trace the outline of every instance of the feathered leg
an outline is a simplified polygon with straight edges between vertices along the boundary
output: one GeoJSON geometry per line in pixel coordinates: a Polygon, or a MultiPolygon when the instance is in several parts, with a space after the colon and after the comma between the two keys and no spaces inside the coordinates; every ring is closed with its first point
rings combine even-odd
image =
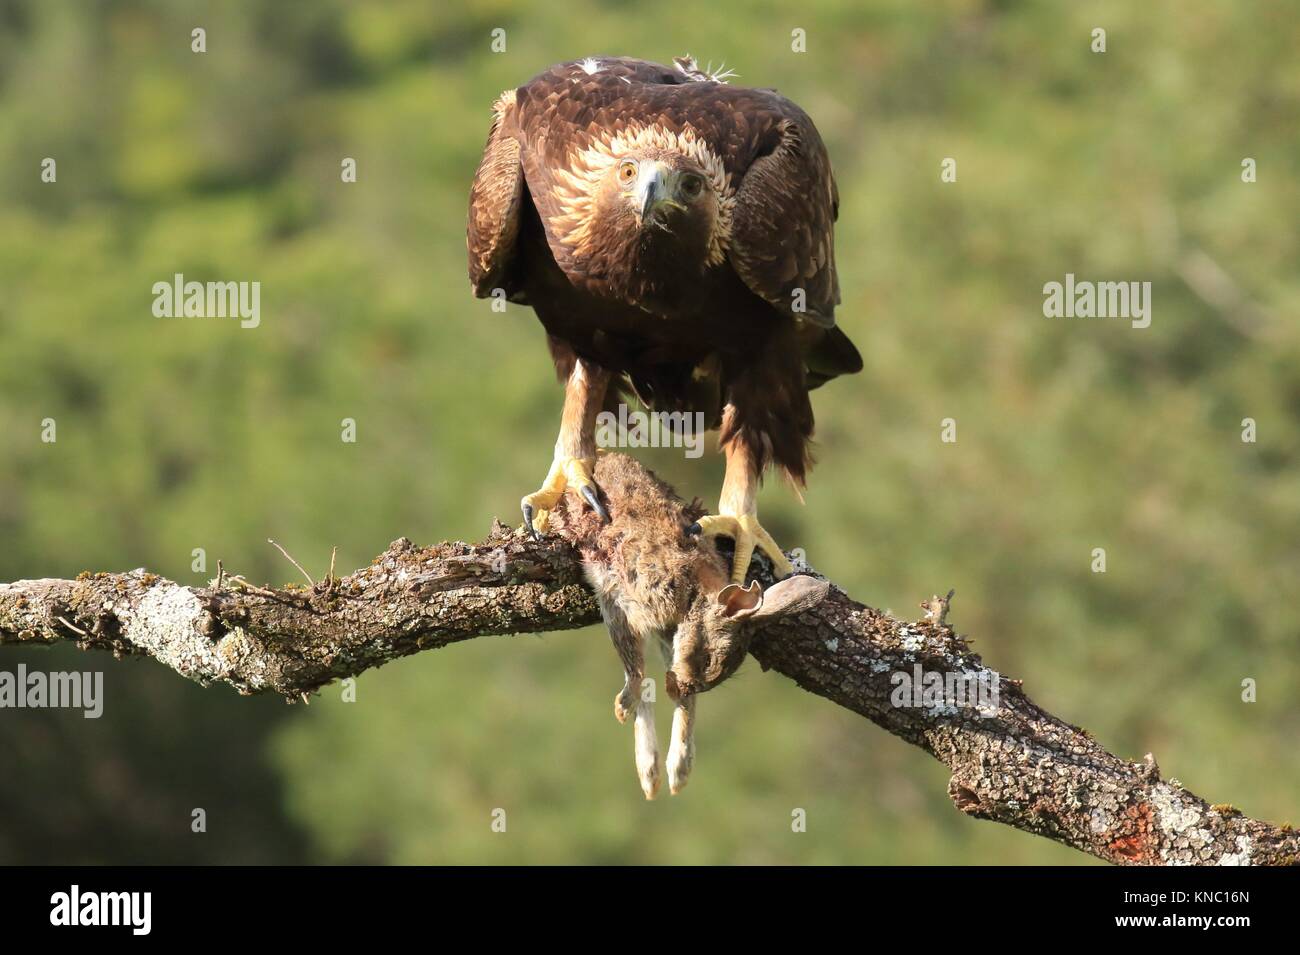
{"type": "Polygon", "coordinates": [[[595,426],[611,376],[609,372],[594,364],[577,358],[566,382],[564,406],[560,431],[555,446],[552,466],[540,489],[520,499],[525,527],[538,537],[546,529],[549,513],[558,503],[567,487],[573,487],[602,518],[608,521],[608,514],[599,499],[597,487],[591,477],[596,457],[595,426]]]}
{"type": "MultiPolygon", "coordinates": [[[[760,549],[772,562],[775,575],[779,579],[793,574],[793,567],[773,538],[758,522],[756,499],[760,481],[760,466],[740,440],[734,438],[724,446],[726,469],[720,498],[718,514],[701,517],[697,525],[704,536],[723,536],[732,538],[735,543],[732,576],[734,582],[743,584],[755,549],[760,549]]],[[[723,419],[735,413],[729,405],[723,419]]]]}

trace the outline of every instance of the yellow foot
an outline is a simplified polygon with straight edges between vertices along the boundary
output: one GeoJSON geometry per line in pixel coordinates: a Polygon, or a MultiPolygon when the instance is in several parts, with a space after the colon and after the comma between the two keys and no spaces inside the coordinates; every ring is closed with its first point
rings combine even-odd
{"type": "Polygon", "coordinates": [[[608,521],[609,515],[599,498],[597,488],[590,475],[595,460],[574,458],[559,458],[554,461],[540,490],[521,498],[521,507],[525,527],[538,539],[546,529],[550,512],[559,502],[566,488],[571,487],[580,492],[582,496],[604,521],[608,521]]]}
{"type": "Polygon", "coordinates": [[[701,534],[710,537],[723,536],[732,538],[735,543],[735,555],[733,561],[732,581],[743,585],[754,550],[758,548],[771,560],[776,578],[782,579],[793,574],[793,567],[769,533],[760,525],[755,514],[744,514],[737,516],[720,514],[701,517],[697,523],[701,534]]]}

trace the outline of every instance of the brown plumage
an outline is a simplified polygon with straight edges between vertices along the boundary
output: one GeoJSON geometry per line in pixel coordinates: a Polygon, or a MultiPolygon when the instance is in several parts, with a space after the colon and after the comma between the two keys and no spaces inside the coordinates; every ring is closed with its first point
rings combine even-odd
{"type": "Polygon", "coordinates": [[[702,412],[709,427],[721,427],[723,445],[736,444],[754,475],[772,461],[801,483],[808,467],[813,418],[808,391],[835,376],[861,370],[861,356],[833,321],[839,294],[832,239],[839,201],[827,154],[814,124],[801,109],[772,90],[738,87],[717,81],[685,59],[670,67],[635,59],[603,57],[557,65],[497,99],[489,140],[472,187],[468,228],[469,273],[480,298],[500,288],[511,301],[531,305],[547,330],[557,368],[566,379],[580,361],[613,374],[615,388],[629,388],[653,410],[702,412]]]}

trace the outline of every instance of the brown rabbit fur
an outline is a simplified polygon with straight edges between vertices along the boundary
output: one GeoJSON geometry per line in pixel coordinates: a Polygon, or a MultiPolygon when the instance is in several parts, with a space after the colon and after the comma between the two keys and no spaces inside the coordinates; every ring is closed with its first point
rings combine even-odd
{"type": "Polygon", "coordinates": [[[747,588],[731,583],[727,563],[708,538],[693,533],[690,527],[705,510],[697,501],[688,506],[635,459],[616,453],[601,453],[593,475],[611,515],[606,523],[574,494],[567,494],[550,519],[552,528],[576,545],[625,671],[625,684],[614,700],[615,715],[621,723],[634,713],[636,763],[643,793],[653,799],[659,785],[658,754],[653,722],[654,683],[645,680],[644,642],[656,637],[668,665],[664,687],[676,704],[667,766],[671,792],[676,793],[684,786],[693,762],[694,697],[729,678],[744,661],[753,633],[764,621],[812,607],[826,595],[827,583],[808,576],[792,577],[773,586],[766,594],[755,580],[747,588]]]}

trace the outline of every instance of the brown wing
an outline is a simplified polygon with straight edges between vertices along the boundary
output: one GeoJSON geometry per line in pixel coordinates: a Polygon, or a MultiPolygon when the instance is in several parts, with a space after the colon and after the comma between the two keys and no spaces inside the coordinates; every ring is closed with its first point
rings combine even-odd
{"type": "Polygon", "coordinates": [[[834,225],[838,211],[838,193],[824,145],[810,119],[785,100],[786,116],[763,133],[757,156],[744,173],[735,198],[729,258],[738,275],[752,291],[788,315],[828,328],[834,325],[834,307],[841,302],[834,260],[834,225]]]}
{"type": "Polygon", "coordinates": [[[605,272],[597,242],[588,242],[583,225],[590,214],[587,186],[603,170],[615,141],[628,131],[650,125],[676,132],[688,129],[704,138],[725,169],[733,194],[728,260],[749,289],[786,314],[820,328],[832,328],[839,295],[833,256],[833,227],[839,201],[826,150],[811,120],[800,108],[773,91],[700,80],[704,73],[626,58],[602,58],[556,65],[498,100],[495,123],[472,191],[469,233],[470,271],[477,294],[484,296],[506,279],[517,228],[522,194],[535,204],[556,264],[576,286],[601,280],[605,272]]]}
{"type": "Polygon", "coordinates": [[[518,140],[504,128],[507,113],[514,108],[515,92],[507,90],[494,105],[494,119],[486,147],[472,186],[467,229],[467,244],[470,279],[477,297],[487,297],[495,287],[501,287],[512,256],[520,222],[520,206],[524,180],[518,140]]]}

